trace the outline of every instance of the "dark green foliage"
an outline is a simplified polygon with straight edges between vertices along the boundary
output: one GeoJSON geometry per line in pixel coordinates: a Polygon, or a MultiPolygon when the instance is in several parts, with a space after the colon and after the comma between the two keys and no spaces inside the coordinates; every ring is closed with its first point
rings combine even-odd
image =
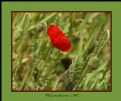
{"type": "Polygon", "coordinates": [[[110,83],[110,47],[110,14],[105,14],[105,12],[34,12],[17,13],[13,13],[12,30],[13,28],[13,36],[12,49],[13,47],[12,56],[13,60],[12,61],[13,66],[11,67],[13,76],[12,79],[13,89],[18,90],[111,90],[110,83]],[[72,46],[69,52],[65,53],[53,47],[47,34],[47,29],[51,24],[55,24],[63,31],[70,41],[72,46]]]}

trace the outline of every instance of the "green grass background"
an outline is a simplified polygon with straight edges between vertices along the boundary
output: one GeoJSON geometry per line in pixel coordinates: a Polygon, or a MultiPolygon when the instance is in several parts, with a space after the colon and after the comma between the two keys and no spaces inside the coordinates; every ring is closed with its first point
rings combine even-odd
{"type": "MultiPolygon", "coordinates": [[[[58,101],[67,100],[73,101],[74,100],[81,101],[79,100],[88,101],[112,101],[116,100],[117,101],[121,101],[121,78],[120,80],[121,75],[120,70],[121,72],[121,61],[120,63],[121,57],[121,48],[120,44],[121,32],[120,28],[121,26],[121,2],[2,2],[2,100],[5,101],[40,101],[42,100],[47,101],[51,100],[56,101],[58,98],[58,101]],[[45,94],[50,93],[48,92],[11,92],[11,78],[10,80],[11,72],[11,11],[27,11],[25,10],[32,11],[112,11],[112,67],[113,77],[112,82],[113,80],[112,88],[112,92],[63,92],[63,94],[67,94],[74,93],[80,94],[80,96],[78,97],[69,97],[65,98],[61,97],[60,98],[52,97],[45,97],[45,94]]],[[[52,94],[61,94],[61,92],[50,92],[52,94]]]]}

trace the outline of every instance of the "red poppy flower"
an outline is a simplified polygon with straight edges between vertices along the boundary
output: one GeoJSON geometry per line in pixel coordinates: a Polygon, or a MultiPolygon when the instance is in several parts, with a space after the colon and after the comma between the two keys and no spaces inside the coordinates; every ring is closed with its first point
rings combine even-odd
{"type": "Polygon", "coordinates": [[[71,44],[69,40],[68,39],[60,29],[55,25],[51,25],[48,29],[47,34],[48,32],[48,36],[49,36],[53,46],[62,51],[67,52],[70,50],[71,46],[71,44]]]}

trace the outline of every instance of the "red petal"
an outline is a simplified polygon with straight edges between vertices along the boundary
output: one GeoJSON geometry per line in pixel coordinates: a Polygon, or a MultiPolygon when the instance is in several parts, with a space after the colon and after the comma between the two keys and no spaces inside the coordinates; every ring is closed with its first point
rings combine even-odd
{"type": "Polygon", "coordinates": [[[71,47],[71,43],[70,42],[66,36],[64,34],[57,26],[53,25],[51,25],[48,29],[47,34],[48,32],[48,36],[49,36],[51,41],[53,45],[54,46],[59,49],[65,52],[68,52],[69,51],[71,47]]]}

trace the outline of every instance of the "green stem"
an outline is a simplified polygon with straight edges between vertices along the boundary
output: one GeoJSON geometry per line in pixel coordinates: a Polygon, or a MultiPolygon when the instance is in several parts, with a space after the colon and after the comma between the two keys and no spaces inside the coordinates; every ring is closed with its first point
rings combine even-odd
{"type": "MultiPolygon", "coordinates": [[[[44,68],[45,67],[49,58],[49,57],[51,54],[53,50],[53,47],[51,47],[51,48],[47,55],[44,65],[41,67],[44,68]]],[[[41,72],[40,72],[37,77],[37,83],[41,75],[41,72]]]]}
{"type": "Polygon", "coordinates": [[[36,67],[36,66],[38,63],[37,59],[38,59],[40,53],[41,47],[40,48],[38,54],[35,59],[34,65],[31,66],[33,66],[32,69],[30,68],[25,75],[24,79],[23,79],[21,84],[20,89],[24,89],[27,85],[27,83],[31,78],[34,71],[36,67]],[[27,78],[28,76],[28,80],[27,78]],[[29,74],[31,75],[28,75],[29,74]]]}
{"type": "Polygon", "coordinates": [[[27,80],[27,78],[30,72],[30,68],[25,75],[19,88],[19,90],[23,90],[25,87],[27,80]]]}
{"type": "Polygon", "coordinates": [[[86,73],[87,71],[90,67],[88,64],[81,75],[80,79],[78,81],[73,90],[76,90],[77,87],[86,73]]]}
{"type": "Polygon", "coordinates": [[[46,22],[48,20],[55,15],[56,15],[56,13],[52,13],[52,14],[39,22],[35,25],[29,28],[28,31],[30,31],[34,29],[35,27],[36,29],[36,26],[40,23],[46,22]]]}

